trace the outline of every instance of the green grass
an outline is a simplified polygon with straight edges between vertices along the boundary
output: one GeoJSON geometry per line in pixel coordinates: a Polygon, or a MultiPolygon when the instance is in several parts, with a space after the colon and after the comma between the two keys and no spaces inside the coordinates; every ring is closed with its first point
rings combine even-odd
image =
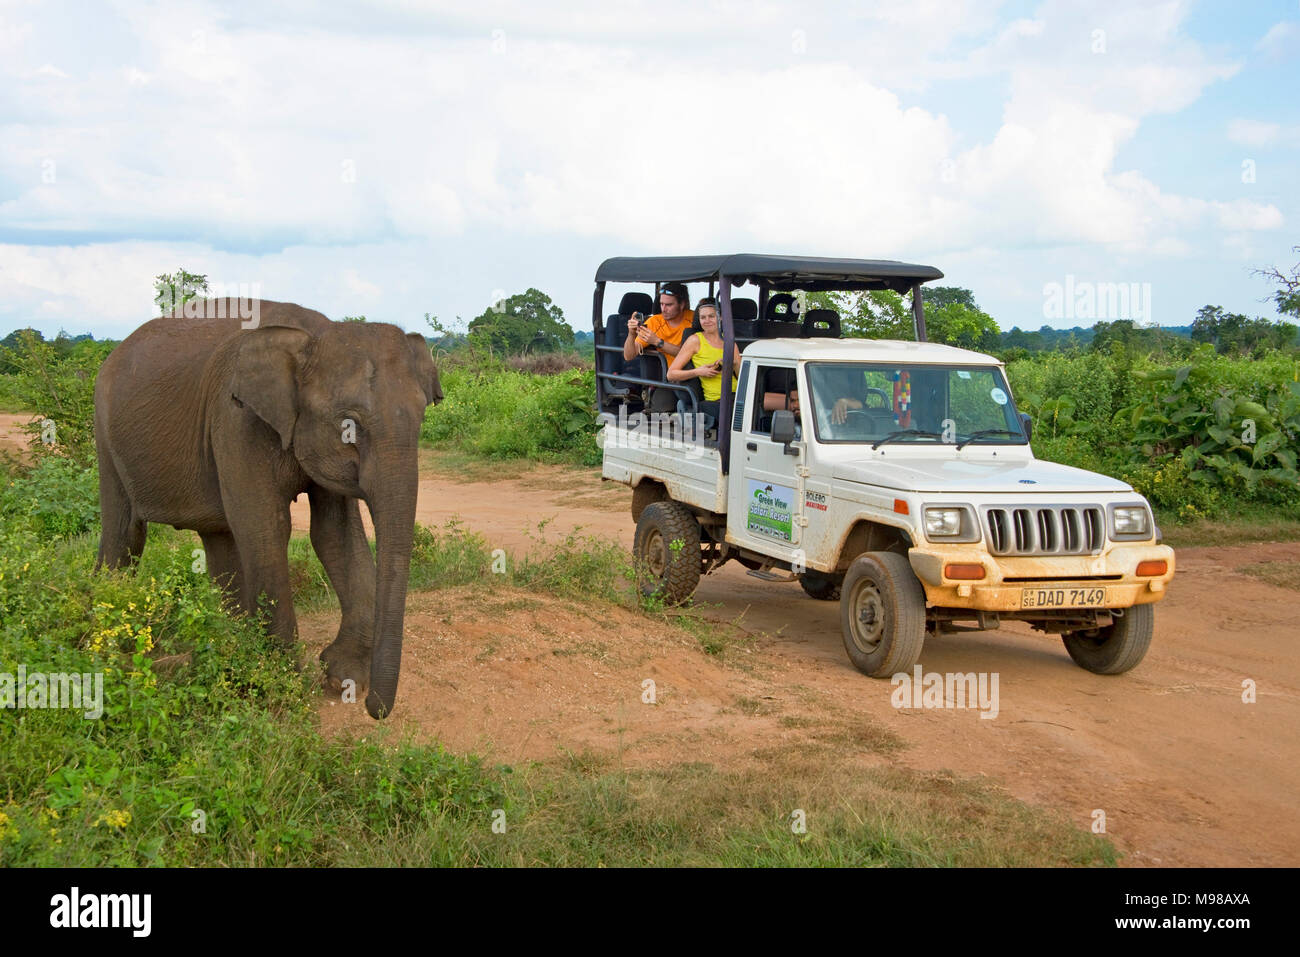
{"type": "Polygon", "coordinates": [[[495,866],[1003,866],[1114,865],[1117,855],[1112,845],[1053,816],[1010,799],[988,787],[942,775],[896,770],[852,770],[839,761],[792,761],[780,769],[720,770],[703,763],[683,763],[652,770],[619,770],[613,758],[583,752],[563,761],[516,768],[505,785],[513,808],[504,815],[505,833],[493,833],[486,819],[469,832],[454,826],[420,835],[413,843],[387,846],[380,861],[358,858],[348,863],[415,865],[447,859],[446,844],[456,847],[460,863],[495,866]]]}
{"type": "Polygon", "coordinates": [[[1300,541],[1300,518],[1293,509],[1272,508],[1258,505],[1241,506],[1232,514],[1214,518],[1180,519],[1178,515],[1156,509],[1156,520],[1162,532],[1164,543],[1175,548],[1200,547],[1218,545],[1237,545],[1261,542],[1283,542],[1300,541]]]}
{"type": "Polygon", "coordinates": [[[1269,561],[1240,567],[1239,571],[1274,585],[1295,590],[1300,590],[1300,562],[1294,561],[1269,561]]]}

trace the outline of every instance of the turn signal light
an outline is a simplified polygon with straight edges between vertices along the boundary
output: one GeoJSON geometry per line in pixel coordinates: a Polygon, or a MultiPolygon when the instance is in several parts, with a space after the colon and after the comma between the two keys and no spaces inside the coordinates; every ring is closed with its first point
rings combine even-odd
{"type": "Polygon", "coordinates": [[[910,513],[908,502],[902,499],[896,498],[893,504],[893,511],[898,514],[905,515],[909,515],[910,513]]]}
{"type": "Polygon", "coordinates": [[[1167,570],[1167,560],[1148,560],[1140,562],[1137,566],[1136,573],[1137,576],[1161,576],[1165,574],[1167,570]]]}
{"type": "Polygon", "coordinates": [[[956,580],[981,580],[985,578],[985,567],[979,564],[954,564],[946,565],[944,571],[945,577],[956,580]]]}

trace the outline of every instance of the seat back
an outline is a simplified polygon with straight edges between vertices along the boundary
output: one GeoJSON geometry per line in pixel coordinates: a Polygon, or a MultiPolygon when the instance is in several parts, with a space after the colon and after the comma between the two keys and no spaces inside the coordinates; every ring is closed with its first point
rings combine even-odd
{"type": "Polygon", "coordinates": [[[618,312],[621,316],[629,316],[634,312],[642,312],[647,318],[657,312],[653,297],[646,293],[640,292],[629,292],[624,294],[620,301],[618,312]]]}

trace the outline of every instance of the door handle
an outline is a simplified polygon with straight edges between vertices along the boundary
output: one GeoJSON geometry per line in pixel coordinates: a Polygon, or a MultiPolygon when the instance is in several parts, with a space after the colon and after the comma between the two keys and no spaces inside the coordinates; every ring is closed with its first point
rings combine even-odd
{"type": "Polygon", "coordinates": [[[749,451],[757,451],[757,446],[756,442],[747,442],[746,446],[749,451]]]}

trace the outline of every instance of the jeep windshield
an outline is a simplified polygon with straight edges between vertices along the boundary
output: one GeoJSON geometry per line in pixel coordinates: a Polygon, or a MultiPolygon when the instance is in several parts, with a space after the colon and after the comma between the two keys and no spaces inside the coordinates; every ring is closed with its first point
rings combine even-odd
{"type": "Polygon", "coordinates": [[[811,362],[806,366],[811,395],[810,409],[819,443],[856,443],[882,447],[887,444],[1022,445],[1027,441],[1000,367],[993,366],[811,362]]]}

